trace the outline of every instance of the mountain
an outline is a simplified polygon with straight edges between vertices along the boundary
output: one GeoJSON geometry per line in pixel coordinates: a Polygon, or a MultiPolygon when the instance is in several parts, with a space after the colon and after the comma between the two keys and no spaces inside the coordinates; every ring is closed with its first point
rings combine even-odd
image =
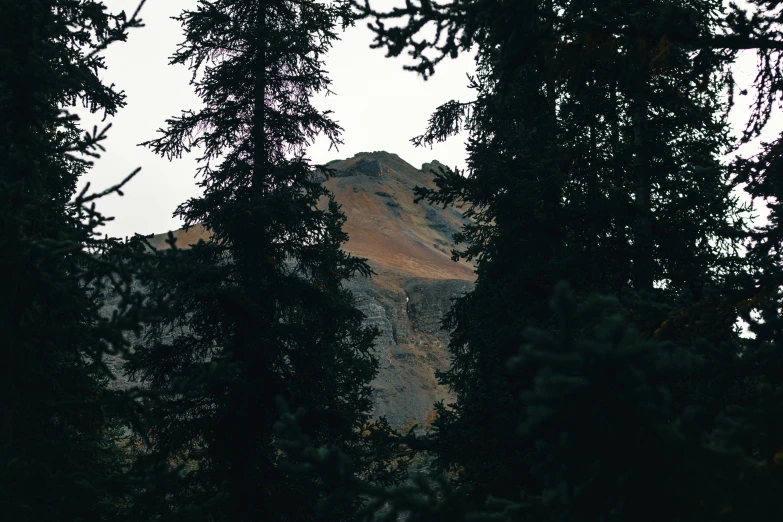
{"type": "MultiPolygon", "coordinates": [[[[360,153],[349,159],[331,161],[325,166],[335,170],[334,175],[323,181],[348,217],[344,227],[350,238],[344,249],[356,256],[366,258],[376,274],[371,278],[356,278],[347,283],[366,317],[365,324],[377,326],[383,333],[375,344],[381,367],[374,384],[375,417],[384,416],[394,425],[425,421],[432,408],[432,404],[441,399],[452,400],[447,391],[436,382],[434,371],[448,367],[448,333],[440,328],[440,322],[454,298],[470,290],[475,279],[473,265],[451,261],[452,237],[466,221],[459,211],[449,207],[445,209],[422,202],[414,203],[413,187],[420,186],[435,188],[431,171],[446,166],[436,161],[426,163],[418,170],[395,154],[380,151],[360,153]]],[[[178,247],[185,247],[209,236],[202,226],[174,232],[178,247]]],[[[165,241],[168,234],[159,234],[149,241],[158,248],[169,248],[165,241]]],[[[120,377],[115,386],[127,386],[128,382],[120,377]]]]}

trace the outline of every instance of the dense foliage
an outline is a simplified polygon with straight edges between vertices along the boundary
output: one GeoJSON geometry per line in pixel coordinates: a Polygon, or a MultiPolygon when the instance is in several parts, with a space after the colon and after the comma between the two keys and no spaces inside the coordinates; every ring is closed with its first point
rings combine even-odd
{"type": "Polygon", "coordinates": [[[170,63],[189,65],[204,107],[167,120],[162,136],[143,144],[171,160],[193,147],[200,148],[203,196],[184,202],[176,212],[188,227],[201,223],[212,235],[192,248],[149,252],[141,237],[128,242],[98,238],[94,230],[106,220],[88,204],[121,186],[90,196],[74,191],[105,133],[84,134],[66,108],[77,101],[111,116],[124,105],[124,96],[100,82],[100,51],[141,23],[91,0],[25,0],[0,3],[0,149],[0,260],[2,264],[0,318],[6,341],[0,345],[0,508],[8,520],[293,520],[522,521],[653,521],[776,520],[783,516],[783,395],[781,345],[781,143],[765,143],[759,156],[722,165],[719,157],[734,149],[726,118],[734,102],[734,80],[729,69],[739,49],[755,49],[761,58],[754,111],[739,145],[759,135],[782,88],[778,2],[753,1],[757,14],[713,0],[578,1],[410,0],[386,13],[352,0],[202,0],[178,17],[186,36],[170,63]],[[476,48],[475,101],[446,101],[414,143],[427,146],[468,128],[468,172],[434,171],[438,190],[417,189],[417,198],[462,208],[472,220],[455,238],[462,248],[452,256],[476,261],[476,289],[455,302],[444,323],[451,331],[451,366],[437,376],[456,396],[455,404],[438,403],[432,432],[402,435],[370,417],[376,329],[367,327],[343,281],[372,273],[365,261],[344,253],[343,212],[321,183],[330,170],[310,164],[303,152],[319,134],[340,145],[340,125],[310,104],[311,96],[330,87],[321,60],[335,38],[357,19],[373,19],[376,44],[394,57],[407,50],[417,63],[406,68],[428,78],[441,60],[476,48]],[[146,391],[109,392],[103,356],[125,354],[130,375],[145,382],[146,391]],[[734,191],[741,186],[770,206],[769,224],[750,227],[734,191]],[[428,474],[401,482],[413,454],[433,463],[428,474]],[[121,298],[116,314],[102,314],[108,287],[121,298]],[[133,452],[122,435],[121,422],[134,426],[133,452]],[[737,316],[748,322],[752,338],[739,337],[737,316]],[[437,28],[434,39],[419,35],[429,23],[437,28]]]}
{"type": "MultiPolygon", "coordinates": [[[[738,314],[762,307],[775,324],[778,282],[768,277],[775,263],[764,231],[749,234],[730,190],[746,179],[747,164],[721,167],[717,155],[729,147],[725,119],[716,118],[721,84],[729,87],[729,108],[733,102],[733,78],[725,70],[737,49],[756,48],[765,57],[782,46],[775,31],[762,37],[775,15],[755,15],[749,23],[736,5],[723,19],[714,3],[647,2],[640,4],[457,2],[445,4],[424,1],[383,13],[356,4],[364,15],[375,18],[376,47],[387,47],[392,57],[407,49],[419,64],[407,67],[428,76],[439,61],[478,44],[475,102],[449,102],[437,109],[425,134],[413,140],[420,145],[442,140],[464,126],[470,131],[468,176],[455,172],[435,173],[439,191],[419,191],[419,196],[441,204],[466,204],[476,221],[456,237],[467,246],[454,257],[476,258],[478,279],[475,291],[456,303],[445,324],[452,328],[452,367],[439,377],[458,395],[455,405],[437,404],[436,432],[429,440],[411,439],[410,445],[436,454],[435,474],[451,473],[449,508],[397,503],[420,520],[441,519],[447,511],[458,520],[485,505],[501,519],[674,519],[678,520],[772,518],[780,515],[774,500],[779,493],[780,433],[775,417],[781,408],[778,379],[762,367],[777,367],[776,342],[742,341],[734,325],[738,314]],[[572,324],[573,315],[546,307],[546,292],[564,279],[602,327],[572,324]],[[599,319],[609,313],[590,294],[613,295],[643,341],[599,319]],[[416,36],[428,22],[438,26],[435,40],[416,36]],[[758,241],[744,260],[739,251],[746,236],[758,241]],[[387,19],[404,19],[405,25],[386,28],[387,19]],[[454,497],[467,504],[454,510],[454,497]],[[517,353],[512,372],[506,363],[517,353]]],[[[760,98],[776,93],[779,72],[767,66],[759,76],[760,98]]],[[[755,173],[757,195],[771,196],[769,177],[755,173]]],[[[755,121],[770,107],[759,100],[755,121]]],[[[771,333],[766,321],[752,329],[771,333]]]]}
{"type": "Polygon", "coordinates": [[[160,278],[149,283],[170,296],[168,309],[136,348],[128,367],[131,373],[164,393],[148,403],[150,451],[140,459],[140,465],[184,464],[180,480],[145,492],[136,505],[135,516],[169,516],[184,520],[332,520],[348,518],[359,498],[347,498],[325,514],[316,514],[315,505],[328,491],[317,476],[291,477],[277,465],[281,457],[272,427],[278,418],[276,396],[308,411],[302,426],[313,443],[341,447],[364,478],[385,483],[403,470],[386,470],[387,447],[370,442],[386,429],[385,423],[370,423],[370,385],[379,364],[370,350],[378,331],[362,326],[363,317],[342,282],[353,275],[370,275],[368,264],[340,250],[348,236],[341,230],[345,218],[332,196],[320,183],[324,176],[302,155],[309,142],[320,133],[339,145],[339,125],[310,105],[309,97],[330,85],[320,61],[334,39],[337,22],[350,23],[353,17],[346,5],[302,0],[206,0],[179,16],[187,37],[171,61],[190,64],[196,89],[206,107],[168,120],[162,136],[144,144],[171,159],[192,146],[204,148],[200,171],[204,195],[182,204],[177,211],[187,227],[200,223],[213,234],[189,250],[174,249],[159,255],[160,278]]]}
{"type": "MultiPolygon", "coordinates": [[[[682,7],[675,2],[648,2],[630,7],[614,2],[596,3],[465,3],[435,9],[422,6],[384,15],[375,13],[377,20],[406,16],[412,19],[400,33],[377,26],[378,42],[396,50],[425,21],[437,21],[453,35],[462,30],[460,45],[478,44],[475,102],[449,102],[437,110],[426,133],[414,140],[423,145],[446,138],[463,124],[470,130],[468,176],[455,172],[437,175],[438,191],[420,191],[419,196],[441,204],[465,203],[476,221],[456,238],[467,245],[459,256],[477,259],[477,289],[457,303],[446,324],[454,331],[450,347],[454,364],[439,377],[458,395],[453,409],[440,404],[436,438],[438,462],[442,470],[459,470],[458,479],[479,503],[490,493],[510,498],[523,485],[535,491],[542,487],[530,474],[532,447],[521,445],[510,428],[520,407],[519,396],[537,372],[533,366],[518,376],[506,373],[505,362],[518,351],[527,327],[552,329],[552,315],[546,303],[557,281],[567,280],[580,301],[595,292],[619,297],[646,336],[670,334],[659,329],[669,314],[679,313],[701,299],[706,285],[721,286],[726,273],[739,269],[736,238],[742,234],[741,210],[731,196],[733,181],[719,164],[718,154],[729,145],[725,119],[718,118],[720,82],[705,83],[702,78],[728,63],[732,53],[701,53],[696,60],[690,46],[670,44],[669,31],[707,35],[712,28],[711,2],[682,7]],[[612,36],[587,25],[585,19],[628,29],[612,36]],[[586,27],[568,26],[582,20],[586,27]]],[[[708,335],[723,342],[724,358],[737,350],[732,317],[713,318],[708,335]]],[[[693,335],[676,332],[683,342],[693,343],[693,335]]]]}
{"type": "Polygon", "coordinates": [[[117,443],[122,433],[118,417],[129,398],[105,390],[111,375],[102,357],[129,349],[123,333],[139,329],[139,297],[131,291],[131,276],[138,268],[129,245],[98,236],[97,230],[107,219],[95,210],[94,202],[104,195],[120,191],[121,185],[97,194],[75,193],[78,179],[92,166],[88,156],[97,157],[106,129],[86,134],[68,108],[80,102],[91,111],[113,116],[125,103],[123,94],[99,80],[100,69],[106,68],[99,52],[114,41],[125,40],[128,28],[141,25],[136,16],[109,15],[102,3],[89,0],[34,0],[0,3],[0,154],[0,329],[3,333],[0,349],[0,515],[6,521],[109,520],[125,494],[125,461],[117,443]],[[107,289],[120,295],[118,312],[107,318],[100,312],[107,289]]]}

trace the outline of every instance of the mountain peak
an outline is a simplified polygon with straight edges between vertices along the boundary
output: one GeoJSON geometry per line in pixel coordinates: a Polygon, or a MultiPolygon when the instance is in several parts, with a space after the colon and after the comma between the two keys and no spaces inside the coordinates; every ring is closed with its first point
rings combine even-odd
{"type": "Polygon", "coordinates": [[[340,160],[333,160],[326,164],[329,167],[337,170],[336,177],[362,176],[379,177],[390,175],[393,171],[410,166],[397,155],[383,151],[375,151],[373,152],[360,152],[356,154],[351,158],[340,160]]]}
{"type": "MultiPolygon", "coordinates": [[[[350,238],[344,248],[355,256],[366,258],[375,271],[377,284],[397,286],[397,282],[415,277],[425,279],[454,279],[472,281],[476,278],[472,264],[463,261],[456,263],[451,260],[451,251],[454,247],[453,237],[467,221],[457,209],[434,206],[422,201],[415,203],[413,189],[418,186],[437,190],[431,170],[448,169],[446,165],[436,160],[425,163],[418,169],[401,159],[398,155],[384,151],[359,152],[351,158],[331,161],[325,165],[335,171],[328,181],[324,176],[321,181],[334,195],[347,217],[344,227],[350,238]]],[[[174,234],[182,240],[177,245],[182,247],[208,237],[208,232],[199,226],[186,231],[180,230],[174,234]]],[[[157,248],[166,248],[165,235],[161,234],[151,241],[157,248]]]]}
{"type": "Polygon", "coordinates": [[[431,174],[431,171],[439,172],[439,168],[443,168],[443,170],[453,170],[446,165],[435,159],[430,162],[422,163],[421,171],[427,174],[431,174]]]}
{"type": "Polygon", "coordinates": [[[332,160],[325,165],[336,170],[335,177],[367,176],[372,177],[401,177],[421,183],[432,178],[431,170],[439,171],[439,167],[450,170],[448,166],[435,159],[430,162],[423,163],[421,169],[417,169],[405,161],[396,154],[384,151],[358,152],[353,157],[340,160],[332,160]]]}

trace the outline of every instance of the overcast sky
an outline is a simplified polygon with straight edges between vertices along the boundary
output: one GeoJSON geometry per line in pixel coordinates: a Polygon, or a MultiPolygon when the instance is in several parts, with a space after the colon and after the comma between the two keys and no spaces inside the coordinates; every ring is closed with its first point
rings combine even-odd
{"type": "MultiPolygon", "coordinates": [[[[135,144],[157,137],[157,129],[165,126],[165,120],[187,109],[197,110],[201,105],[189,82],[191,74],[185,66],[168,66],[169,58],[183,39],[180,23],[170,19],[185,8],[194,9],[196,0],[148,0],[141,14],[146,27],[132,30],[127,42],[113,44],[104,54],[108,68],[103,75],[107,83],[113,83],[127,94],[127,106],[110,120],[113,124],[103,145],[107,150],[82,182],[90,181],[92,189],[101,190],[121,180],[136,167],[142,167],[141,173],[126,186],[124,198],[114,195],[100,200],[97,207],[105,214],[116,218],[101,231],[117,238],[135,233],[160,233],[179,228],[182,223],[171,216],[178,204],[200,193],[194,178],[198,151],[170,162],[135,144]]],[[[314,164],[350,157],[359,152],[384,150],[396,154],[414,166],[436,159],[452,167],[465,169],[465,133],[433,147],[416,148],[408,141],[425,130],[429,116],[437,106],[451,99],[466,101],[473,99],[473,91],[467,88],[466,74],[474,71],[473,55],[462,55],[457,59],[442,62],[431,79],[425,82],[415,73],[402,70],[409,58],[386,59],[384,49],[369,49],[374,35],[362,22],[344,32],[325,59],[325,68],[331,77],[333,95],[316,97],[313,105],[322,110],[333,110],[332,116],[344,129],[340,151],[328,151],[328,140],[318,139],[307,152],[314,164]]],[[[734,69],[739,86],[746,89],[752,84],[756,68],[754,54],[746,51],[734,69]]],[[[747,107],[756,93],[751,90],[749,96],[735,98],[738,104],[730,115],[736,136],[743,129],[749,114],[747,107]]],[[[104,0],[110,10],[133,12],[138,0],[104,0]]],[[[762,138],[771,141],[783,127],[780,118],[774,116],[762,138]]],[[[79,109],[86,129],[101,120],[79,109]]],[[[758,151],[758,143],[750,143],[739,152],[744,157],[758,151]]],[[[392,0],[377,0],[373,5],[386,10],[399,2],[392,0]]]]}

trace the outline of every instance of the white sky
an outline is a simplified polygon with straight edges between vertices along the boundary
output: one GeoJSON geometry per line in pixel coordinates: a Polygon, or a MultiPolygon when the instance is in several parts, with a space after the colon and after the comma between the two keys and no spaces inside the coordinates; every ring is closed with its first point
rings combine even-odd
{"type": "MultiPolygon", "coordinates": [[[[103,75],[107,83],[113,83],[127,94],[127,105],[111,121],[113,125],[103,143],[106,151],[81,183],[90,181],[92,190],[101,190],[118,182],[139,165],[143,170],[124,188],[125,196],[112,195],[101,200],[97,206],[104,214],[116,217],[101,231],[115,237],[165,232],[179,228],[182,224],[171,215],[179,204],[200,193],[194,178],[199,150],[170,162],[135,144],[157,137],[157,129],[165,127],[165,120],[187,109],[197,110],[201,105],[189,83],[191,74],[185,66],[168,66],[169,58],[183,39],[180,23],[169,18],[196,6],[196,0],[147,0],[141,16],[146,26],[131,31],[127,42],[112,44],[104,54],[108,68],[103,75]]],[[[414,166],[436,159],[452,167],[465,169],[465,132],[433,147],[415,148],[409,139],[423,133],[430,115],[437,106],[451,99],[466,101],[474,98],[465,74],[474,72],[473,55],[460,55],[458,59],[442,61],[431,79],[425,82],[415,73],[401,69],[403,64],[411,63],[407,56],[391,59],[385,57],[385,49],[369,49],[374,36],[363,21],[347,30],[325,58],[325,67],[332,81],[333,96],[318,96],[313,103],[318,109],[334,111],[332,116],[343,128],[343,144],[338,151],[328,151],[328,139],[318,139],[307,152],[314,164],[350,157],[359,152],[382,150],[396,154],[414,166]]],[[[740,88],[749,88],[755,76],[755,60],[753,52],[745,52],[734,69],[740,88]]],[[[737,103],[730,116],[733,131],[738,136],[750,114],[747,107],[756,93],[749,89],[750,96],[734,98],[737,103]]],[[[104,0],[110,10],[133,13],[138,0],[104,0]]],[[[779,111],[774,114],[762,139],[770,142],[783,128],[779,111]]],[[[77,110],[87,129],[101,120],[83,110],[77,110]]],[[[374,8],[389,9],[401,0],[374,0],[374,8]]],[[[743,157],[758,152],[758,144],[753,142],[739,151],[743,157]]]]}

